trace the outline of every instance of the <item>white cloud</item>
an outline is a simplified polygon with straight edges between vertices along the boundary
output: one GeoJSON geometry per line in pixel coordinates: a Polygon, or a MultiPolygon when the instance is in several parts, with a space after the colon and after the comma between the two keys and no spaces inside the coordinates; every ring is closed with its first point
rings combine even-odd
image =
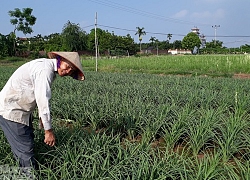
{"type": "MultiPolygon", "coordinates": [[[[195,12],[191,14],[191,18],[200,19],[221,19],[225,17],[225,11],[222,9],[218,9],[214,12],[209,11],[199,12],[195,12]]],[[[208,0],[211,1],[213,0],[208,0]]]]}
{"type": "Polygon", "coordinates": [[[188,11],[186,10],[182,10],[178,12],[171,17],[176,18],[180,18],[185,17],[188,13],[188,11]]]}

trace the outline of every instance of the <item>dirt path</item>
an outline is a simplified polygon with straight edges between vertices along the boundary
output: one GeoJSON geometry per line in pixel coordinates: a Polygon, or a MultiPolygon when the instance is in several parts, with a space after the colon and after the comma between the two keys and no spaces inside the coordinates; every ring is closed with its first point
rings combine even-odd
{"type": "Polygon", "coordinates": [[[233,78],[246,79],[250,79],[250,74],[243,74],[239,73],[241,74],[234,74],[233,78]]]}

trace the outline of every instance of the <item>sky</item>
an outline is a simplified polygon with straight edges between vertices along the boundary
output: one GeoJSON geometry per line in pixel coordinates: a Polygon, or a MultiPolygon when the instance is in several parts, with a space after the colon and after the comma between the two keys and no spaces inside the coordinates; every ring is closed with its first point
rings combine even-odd
{"type": "MultiPolygon", "coordinates": [[[[13,31],[14,27],[10,22],[11,17],[9,16],[8,12],[17,8],[21,9],[26,8],[33,8],[32,14],[37,18],[35,25],[32,28],[34,32],[25,36],[32,37],[41,34],[42,36],[49,35],[53,33],[61,33],[64,25],[69,21],[80,26],[86,33],[90,33],[90,30],[96,27],[108,31],[120,36],[125,36],[129,33],[133,39],[138,43],[138,35],[135,35],[137,30],[136,27],[144,28],[146,35],[144,35],[141,42],[148,43],[150,38],[154,37],[160,41],[167,41],[167,34],[172,34],[171,42],[177,40],[181,40],[190,32],[192,28],[198,28],[200,33],[205,35],[207,43],[215,39],[223,42],[223,46],[228,47],[238,47],[246,44],[250,44],[250,0],[180,0],[176,1],[170,0],[83,0],[0,0],[0,33],[6,35],[13,31]]],[[[23,33],[17,31],[17,37],[25,37],[23,33]]]]}

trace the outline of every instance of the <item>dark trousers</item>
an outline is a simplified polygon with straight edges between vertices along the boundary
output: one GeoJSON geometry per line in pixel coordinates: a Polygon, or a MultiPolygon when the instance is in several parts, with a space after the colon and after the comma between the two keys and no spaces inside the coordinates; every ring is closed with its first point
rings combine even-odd
{"type": "Polygon", "coordinates": [[[23,124],[7,120],[0,115],[0,125],[10,145],[15,158],[19,162],[19,166],[22,167],[31,167],[36,168],[36,162],[34,158],[34,136],[33,129],[32,125],[28,126],[23,124]]]}

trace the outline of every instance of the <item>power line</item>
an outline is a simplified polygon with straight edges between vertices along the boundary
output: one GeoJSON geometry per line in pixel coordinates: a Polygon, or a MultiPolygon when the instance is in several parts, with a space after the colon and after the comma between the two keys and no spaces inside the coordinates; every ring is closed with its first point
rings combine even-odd
{"type": "MultiPolygon", "coordinates": [[[[241,38],[245,37],[246,38],[250,37],[250,35],[220,35],[222,36],[217,35],[216,37],[234,38],[241,38]]],[[[131,32],[136,32],[134,33],[138,32],[136,30],[132,30],[123,28],[115,27],[104,25],[102,25],[98,24],[98,26],[104,27],[108,28],[121,30],[131,32]]],[[[183,37],[187,35],[180,34],[168,33],[155,32],[151,32],[145,31],[147,35],[148,34],[152,34],[163,35],[167,35],[169,34],[177,36],[183,36],[183,37]]],[[[214,35],[209,35],[207,36],[206,34],[206,37],[214,37],[214,35]]]]}
{"type": "Polygon", "coordinates": [[[230,44],[239,42],[250,43],[250,41],[245,41],[241,40],[239,41],[235,41],[227,42],[223,42],[223,44],[230,44]]]}
{"type": "Polygon", "coordinates": [[[103,25],[98,24],[98,26],[110,28],[115,29],[121,30],[128,31],[136,32],[136,30],[131,30],[122,28],[109,26],[103,25]]]}
{"type": "MultiPolygon", "coordinates": [[[[215,37],[229,37],[233,38],[231,37],[238,38],[246,38],[250,37],[250,35],[224,35],[218,36],[218,35],[215,37]]],[[[212,36],[205,36],[208,37],[214,37],[212,36]]]]}
{"type": "MultiPolygon", "coordinates": [[[[98,24],[98,26],[107,28],[120,30],[130,32],[136,33],[138,31],[134,30],[133,30],[125,28],[116,27],[105,25],[98,24]]],[[[225,38],[249,38],[250,36],[250,35],[216,35],[216,37],[225,38]]],[[[176,36],[181,36],[183,37],[187,35],[185,34],[186,35],[182,34],[168,33],[157,32],[153,32],[145,31],[147,35],[148,34],[162,35],[166,35],[170,34],[176,36]]],[[[83,28],[94,27],[95,25],[93,24],[91,25],[90,25],[82,27],[83,28]]],[[[207,37],[214,37],[214,35],[204,35],[207,37]]]]}
{"type": "Polygon", "coordinates": [[[93,27],[96,25],[92,24],[94,25],[89,25],[81,28],[86,28],[94,26],[93,27]]]}
{"type": "MultiPolygon", "coordinates": [[[[115,29],[127,31],[131,32],[131,31],[136,33],[137,31],[136,30],[132,30],[121,28],[109,26],[103,25],[98,24],[99,26],[104,27],[115,29]]],[[[155,32],[151,32],[145,31],[147,35],[148,34],[152,34],[163,35],[167,35],[171,33],[165,33],[155,32]]],[[[176,34],[172,34],[171,32],[172,35],[179,36],[185,36],[187,35],[176,34]]]]}
{"type": "Polygon", "coordinates": [[[131,13],[148,17],[159,20],[166,21],[170,21],[176,23],[187,24],[191,24],[191,25],[195,24],[201,26],[211,26],[210,24],[200,23],[195,22],[187,21],[182,20],[168,17],[166,17],[156,14],[141,10],[137,9],[127,6],[122,5],[111,1],[109,0],[101,1],[103,0],[88,0],[88,1],[110,7],[116,9],[124,11],[131,13]]]}
{"type": "MultiPolygon", "coordinates": [[[[109,0],[88,0],[88,1],[105,6],[120,10],[131,13],[148,17],[159,20],[175,22],[175,23],[190,24],[196,24],[202,26],[211,26],[210,24],[196,23],[194,22],[181,20],[172,18],[166,17],[156,14],[141,10],[137,9],[114,2],[113,2],[109,0]]],[[[227,38],[246,38],[250,37],[250,35],[216,35],[216,37],[227,38]]],[[[171,34],[175,36],[181,36],[183,37],[187,35],[170,33],[154,32],[145,32],[148,34],[162,35],[166,35],[171,34]]],[[[98,23],[99,26],[106,27],[108,28],[121,30],[131,32],[137,32],[136,30],[132,30],[124,28],[114,27],[109,26],[105,25],[99,25],[98,23]]],[[[206,35],[206,37],[214,37],[214,35],[206,35]]]]}

